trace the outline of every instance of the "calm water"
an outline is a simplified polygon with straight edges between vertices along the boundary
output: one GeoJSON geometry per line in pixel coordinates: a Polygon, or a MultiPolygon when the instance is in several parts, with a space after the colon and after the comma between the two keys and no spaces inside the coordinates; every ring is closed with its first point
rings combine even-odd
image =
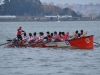
{"type": "MultiPolygon", "coordinates": [[[[58,48],[55,49],[51,48],[30,48],[31,47],[25,48],[8,48],[4,45],[5,46],[0,46],[0,75],[100,75],[100,47],[96,47],[96,45],[93,50],[89,50],[71,49],[73,50],[69,49],[65,48],[66,49],[58,48]]],[[[22,26],[23,28],[27,33],[32,32],[32,33],[36,31],[37,33],[41,31],[42,31],[45,33],[47,31],[53,32],[55,31],[59,32],[60,31],[65,31],[63,32],[69,31],[71,35],[72,34],[73,34],[75,30],[79,30],[79,32],[82,28],[83,30],[88,32],[88,35],[94,35],[94,41],[98,43],[100,43],[100,21],[70,21],[66,22],[59,22],[61,23],[55,22],[0,22],[0,44],[5,43],[6,43],[6,40],[10,38],[10,39],[16,36],[16,31],[19,26],[22,26]]]]}

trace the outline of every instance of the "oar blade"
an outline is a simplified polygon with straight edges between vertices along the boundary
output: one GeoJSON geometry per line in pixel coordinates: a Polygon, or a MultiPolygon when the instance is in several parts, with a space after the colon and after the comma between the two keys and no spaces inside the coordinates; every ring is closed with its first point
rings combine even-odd
{"type": "Polygon", "coordinates": [[[11,40],[5,40],[8,41],[13,41],[11,40]]]}
{"type": "Polygon", "coordinates": [[[5,45],[8,43],[3,43],[5,44],[0,44],[0,46],[5,45]]]}

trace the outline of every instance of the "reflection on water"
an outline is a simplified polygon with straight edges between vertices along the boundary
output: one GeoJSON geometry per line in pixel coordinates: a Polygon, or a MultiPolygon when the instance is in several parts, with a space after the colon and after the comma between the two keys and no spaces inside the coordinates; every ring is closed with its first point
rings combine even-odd
{"type": "MultiPolygon", "coordinates": [[[[23,48],[8,48],[4,46],[0,46],[0,75],[100,75],[100,47],[96,47],[96,45],[93,50],[83,50],[77,49],[59,48],[29,48],[31,47],[23,48]]],[[[93,34],[94,36],[94,40],[99,43],[100,43],[99,37],[100,37],[99,33],[100,35],[100,22],[98,21],[88,22],[87,20],[86,22],[84,21],[75,22],[71,21],[72,22],[62,22],[58,23],[54,22],[5,22],[7,23],[1,22],[0,25],[1,25],[0,30],[0,40],[1,38],[0,42],[1,44],[6,42],[5,40],[9,39],[7,38],[11,38],[15,37],[16,33],[16,30],[20,24],[27,33],[36,31],[37,32],[43,31],[44,32],[48,31],[52,32],[56,30],[57,31],[70,31],[70,35],[71,34],[76,30],[80,30],[82,29],[88,32],[89,35],[93,34]]]]}

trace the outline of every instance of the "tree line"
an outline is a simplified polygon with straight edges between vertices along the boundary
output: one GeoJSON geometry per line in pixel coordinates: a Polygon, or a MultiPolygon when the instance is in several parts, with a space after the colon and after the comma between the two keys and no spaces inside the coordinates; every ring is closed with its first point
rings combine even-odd
{"type": "Polygon", "coordinates": [[[3,4],[0,5],[0,15],[9,15],[24,16],[37,16],[52,15],[71,15],[75,17],[81,16],[79,15],[72,10],[68,8],[65,8],[63,9],[57,6],[49,4],[42,4],[40,0],[4,0],[3,4]]]}

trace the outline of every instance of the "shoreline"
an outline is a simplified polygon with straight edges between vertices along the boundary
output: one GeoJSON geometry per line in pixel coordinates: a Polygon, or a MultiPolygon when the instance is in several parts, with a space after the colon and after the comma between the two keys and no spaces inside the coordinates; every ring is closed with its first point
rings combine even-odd
{"type": "MultiPolygon", "coordinates": [[[[36,21],[24,20],[16,20],[18,21],[10,20],[11,21],[7,20],[5,21],[0,21],[1,22],[59,22],[57,21],[36,21]]],[[[100,20],[70,20],[68,21],[100,21],[100,20]]],[[[67,22],[68,20],[66,21],[59,21],[62,22],[67,22]]]]}
{"type": "MultiPolygon", "coordinates": [[[[59,20],[56,18],[50,19],[52,18],[47,18],[43,17],[39,18],[27,17],[18,17],[14,18],[0,18],[0,22],[54,22],[59,20]]],[[[82,18],[79,17],[77,18],[60,18],[59,21],[100,21],[100,19],[93,18],[89,17],[80,17],[82,18]]]]}

